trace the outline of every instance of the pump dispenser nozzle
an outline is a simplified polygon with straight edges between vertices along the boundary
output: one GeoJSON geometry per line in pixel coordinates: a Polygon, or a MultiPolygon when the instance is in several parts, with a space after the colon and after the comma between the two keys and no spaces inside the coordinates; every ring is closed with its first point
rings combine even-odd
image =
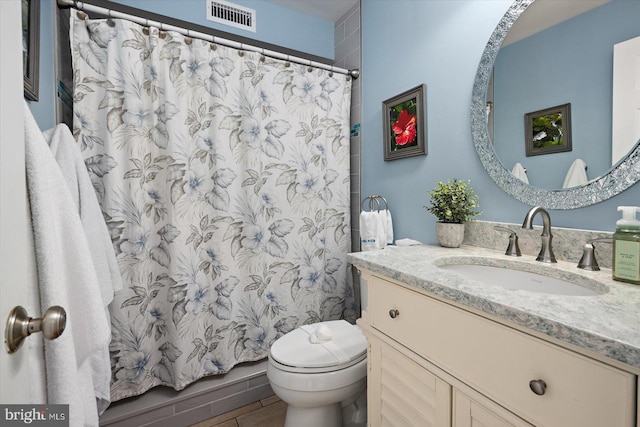
{"type": "Polygon", "coordinates": [[[620,206],[616,209],[619,211],[622,211],[622,218],[616,222],[617,228],[621,229],[625,229],[640,230],[640,221],[636,219],[636,213],[640,211],[640,207],[630,206],[620,206]]]}

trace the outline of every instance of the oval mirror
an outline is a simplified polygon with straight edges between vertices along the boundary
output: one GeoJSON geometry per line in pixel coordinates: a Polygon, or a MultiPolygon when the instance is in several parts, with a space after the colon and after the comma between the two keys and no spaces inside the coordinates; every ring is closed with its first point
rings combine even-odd
{"type": "MultiPolygon", "coordinates": [[[[612,197],[640,180],[640,143],[637,136],[617,137],[614,129],[616,119],[628,125],[633,121],[614,111],[614,44],[639,37],[640,2],[616,0],[552,1],[517,0],[505,14],[493,33],[483,53],[474,83],[471,114],[474,144],[485,169],[496,183],[511,196],[527,204],[553,209],[572,209],[591,205],[612,197]],[[622,24],[610,22],[616,14],[628,17],[633,12],[630,29],[621,30],[622,24]],[[603,52],[591,63],[577,55],[584,53],[593,61],[597,45],[603,52]],[[574,28],[588,29],[587,34],[569,32],[574,28]],[[575,175],[576,165],[587,168],[575,175]],[[605,23],[612,25],[616,30],[607,31],[605,23]],[[628,8],[622,11],[614,11],[614,7],[628,8]]],[[[636,110],[631,109],[631,119],[640,120],[640,92],[635,99],[636,110]]],[[[640,122],[629,131],[635,136],[640,129],[640,122]]]]}

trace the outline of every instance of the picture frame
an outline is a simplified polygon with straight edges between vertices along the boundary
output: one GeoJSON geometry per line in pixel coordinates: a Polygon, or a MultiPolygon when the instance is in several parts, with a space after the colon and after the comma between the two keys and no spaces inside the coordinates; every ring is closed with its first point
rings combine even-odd
{"type": "Polygon", "coordinates": [[[422,84],[417,86],[383,102],[383,127],[384,161],[388,161],[427,154],[427,147],[426,109],[424,101],[426,93],[426,85],[422,84]]]}
{"type": "Polygon", "coordinates": [[[571,122],[571,104],[567,103],[549,108],[525,114],[525,152],[527,157],[538,155],[572,151],[571,122]]]}
{"type": "Polygon", "coordinates": [[[22,12],[22,31],[23,53],[23,67],[24,97],[29,100],[34,101],[38,101],[39,95],[39,52],[40,14],[40,0],[21,0],[22,12]]]}

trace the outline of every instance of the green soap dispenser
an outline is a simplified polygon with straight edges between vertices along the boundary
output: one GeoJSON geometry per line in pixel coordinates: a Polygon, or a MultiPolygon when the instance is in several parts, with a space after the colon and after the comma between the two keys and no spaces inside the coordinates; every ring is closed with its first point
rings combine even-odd
{"type": "Polygon", "coordinates": [[[640,221],[636,219],[636,213],[640,211],[640,207],[628,206],[619,206],[618,211],[623,211],[622,218],[616,222],[616,230],[613,236],[613,279],[616,280],[633,284],[640,285],[640,221]]]}

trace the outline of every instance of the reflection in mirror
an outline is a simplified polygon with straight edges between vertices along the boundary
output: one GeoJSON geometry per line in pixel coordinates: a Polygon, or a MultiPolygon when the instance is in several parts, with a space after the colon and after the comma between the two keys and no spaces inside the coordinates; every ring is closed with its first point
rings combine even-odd
{"type": "MultiPolygon", "coordinates": [[[[548,189],[562,188],[568,171],[576,160],[581,160],[589,169],[581,172],[583,178],[594,178],[605,174],[621,157],[612,159],[612,128],[613,48],[619,43],[640,36],[640,2],[601,0],[559,2],[539,1],[533,3],[518,19],[509,31],[495,60],[493,104],[494,110],[494,149],[505,167],[509,169],[518,162],[527,168],[527,177],[530,184],[536,187],[548,189]],[[560,153],[563,141],[557,135],[558,126],[552,121],[549,131],[537,130],[534,137],[558,144],[557,149],[551,146],[541,153],[557,153],[532,157],[535,153],[525,153],[525,130],[527,123],[522,119],[528,113],[570,103],[571,117],[564,125],[573,132],[564,132],[574,142],[571,151],[560,153]],[[549,17],[567,19],[549,27],[549,17]],[[556,141],[551,141],[551,131],[556,131],[556,141]]],[[[623,155],[627,154],[634,143],[640,138],[639,134],[630,136],[623,155]]],[[[623,92],[632,93],[635,87],[631,86],[623,92]]]]}
{"type": "Polygon", "coordinates": [[[626,138],[623,156],[618,163],[612,155],[613,45],[640,36],[640,2],[621,0],[548,1],[517,0],[507,12],[489,40],[477,72],[472,101],[472,128],[474,143],[484,167],[497,184],[515,198],[531,205],[539,205],[552,209],[568,209],[586,206],[605,200],[624,190],[640,179],[640,147],[637,136],[626,138]],[[525,116],[529,113],[571,103],[572,150],[527,157],[525,150],[525,116]],[[518,28],[539,5],[544,3],[552,8],[541,13],[546,24],[544,29],[518,28]],[[571,184],[587,181],[586,185],[562,189],[570,169],[576,170],[577,163],[588,168],[582,181],[571,180],[571,184]],[[559,21],[567,19],[561,6],[591,5],[591,10],[573,11],[570,19],[556,26],[559,21]],[[531,186],[516,178],[516,165],[524,166],[520,169],[531,186]],[[490,128],[496,145],[487,133],[490,128]],[[524,20],[514,24],[521,14],[524,20]],[[625,10],[616,11],[619,6],[625,10]]]}

